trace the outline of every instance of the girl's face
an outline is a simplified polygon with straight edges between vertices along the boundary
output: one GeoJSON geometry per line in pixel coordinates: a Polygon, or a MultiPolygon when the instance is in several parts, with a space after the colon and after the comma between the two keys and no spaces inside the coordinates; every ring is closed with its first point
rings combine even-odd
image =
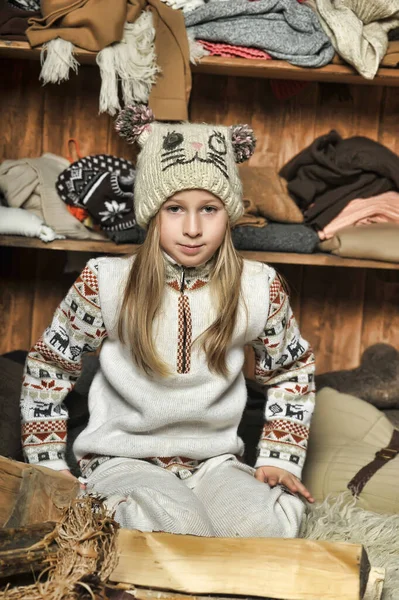
{"type": "Polygon", "coordinates": [[[180,191],[169,198],[162,206],[160,210],[160,247],[179,264],[189,267],[196,267],[206,262],[212,257],[223,241],[228,223],[228,216],[222,201],[208,191],[197,189],[180,191]]]}

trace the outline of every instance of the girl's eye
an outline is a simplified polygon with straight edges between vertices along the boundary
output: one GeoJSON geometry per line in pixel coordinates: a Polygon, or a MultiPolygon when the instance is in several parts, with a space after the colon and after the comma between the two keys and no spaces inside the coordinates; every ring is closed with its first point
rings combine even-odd
{"type": "Polygon", "coordinates": [[[167,211],[172,213],[174,214],[178,213],[181,209],[181,207],[177,206],[169,206],[168,208],[167,206],[167,211]]]}
{"type": "Polygon", "coordinates": [[[216,207],[211,206],[208,206],[204,207],[204,209],[205,213],[209,214],[213,213],[217,211],[216,207]]]}

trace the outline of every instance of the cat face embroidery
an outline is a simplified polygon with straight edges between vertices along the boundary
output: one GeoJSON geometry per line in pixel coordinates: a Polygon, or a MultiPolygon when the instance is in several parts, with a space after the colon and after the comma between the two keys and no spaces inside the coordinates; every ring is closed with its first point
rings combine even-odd
{"type": "Polygon", "coordinates": [[[227,180],[229,178],[226,161],[227,149],[227,141],[223,133],[215,130],[208,136],[205,143],[196,139],[192,140],[185,139],[183,133],[173,130],[167,132],[163,137],[161,152],[161,171],[166,172],[170,167],[198,162],[211,164],[217,168],[227,180]]]}

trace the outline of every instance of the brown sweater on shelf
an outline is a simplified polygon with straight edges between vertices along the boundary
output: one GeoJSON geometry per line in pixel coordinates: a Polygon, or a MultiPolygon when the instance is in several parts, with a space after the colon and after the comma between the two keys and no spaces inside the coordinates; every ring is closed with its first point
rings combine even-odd
{"type": "Polygon", "coordinates": [[[41,4],[42,18],[32,18],[27,33],[28,40],[34,48],[58,37],[71,43],[79,48],[91,51],[98,52],[111,44],[122,40],[125,22],[134,23],[145,9],[152,12],[155,31],[155,47],[158,65],[161,71],[151,92],[149,104],[158,120],[184,120],[188,119],[187,104],[191,89],[191,72],[189,62],[189,47],[182,13],[172,9],[159,0],[84,0],[78,0],[72,4],[69,0],[42,0],[41,4]]]}

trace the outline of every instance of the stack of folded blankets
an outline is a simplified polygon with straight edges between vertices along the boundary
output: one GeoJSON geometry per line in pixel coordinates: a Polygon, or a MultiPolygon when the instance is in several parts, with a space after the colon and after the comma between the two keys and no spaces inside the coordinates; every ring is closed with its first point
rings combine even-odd
{"type": "Polygon", "coordinates": [[[58,195],[56,188],[57,177],[68,167],[69,161],[61,157],[50,153],[46,153],[39,157],[4,161],[0,166],[0,192],[2,199],[0,209],[0,234],[15,235],[21,235],[29,237],[37,237],[46,243],[57,239],[72,238],[83,240],[90,239],[99,240],[104,239],[104,235],[89,229],[71,214],[58,195]]]}
{"type": "Polygon", "coordinates": [[[185,14],[185,22],[189,36],[210,43],[220,43],[239,47],[253,47],[276,59],[281,59],[302,67],[322,67],[333,60],[334,50],[328,37],[323,30],[316,14],[308,7],[300,4],[295,0],[259,0],[252,2],[248,0],[237,0],[230,2],[216,0],[185,14]]]}
{"type": "Polygon", "coordinates": [[[232,231],[232,236],[235,247],[240,250],[246,250],[276,252],[313,253],[316,249],[320,239],[312,227],[304,223],[304,216],[288,192],[286,183],[273,167],[254,167],[243,165],[239,167],[243,187],[245,212],[232,231]]]}
{"type": "Polygon", "coordinates": [[[71,164],[65,158],[49,153],[36,158],[26,158],[4,161],[0,166],[0,234],[36,237],[45,242],[68,238],[83,240],[111,240],[117,243],[141,243],[144,239],[145,233],[136,223],[133,206],[135,170],[132,163],[126,159],[104,154],[87,156],[71,164]]]}
{"type": "Polygon", "coordinates": [[[291,159],[280,171],[280,176],[286,180],[289,194],[303,214],[305,223],[313,228],[320,240],[318,246],[320,250],[342,256],[356,258],[382,260],[390,262],[399,262],[399,156],[381,144],[368,138],[360,136],[344,139],[334,130],[327,134],[319,137],[307,148],[291,159]]]}
{"type": "Polygon", "coordinates": [[[175,8],[180,8],[184,11],[186,25],[189,35],[199,41],[210,54],[224,56],[239,56],[249,58],[271,58],[285,60],[293,64],[308,67],[319,67],[331,62],[351,64],[364,78],[374,79],[380,65],[397,68],[399,61],[399,44],[397,31],[399,26],[399,0],[347,0],[340,2],[331,0],[236,0],[229,2],[221,0],[162,0],[175,8]]]}

